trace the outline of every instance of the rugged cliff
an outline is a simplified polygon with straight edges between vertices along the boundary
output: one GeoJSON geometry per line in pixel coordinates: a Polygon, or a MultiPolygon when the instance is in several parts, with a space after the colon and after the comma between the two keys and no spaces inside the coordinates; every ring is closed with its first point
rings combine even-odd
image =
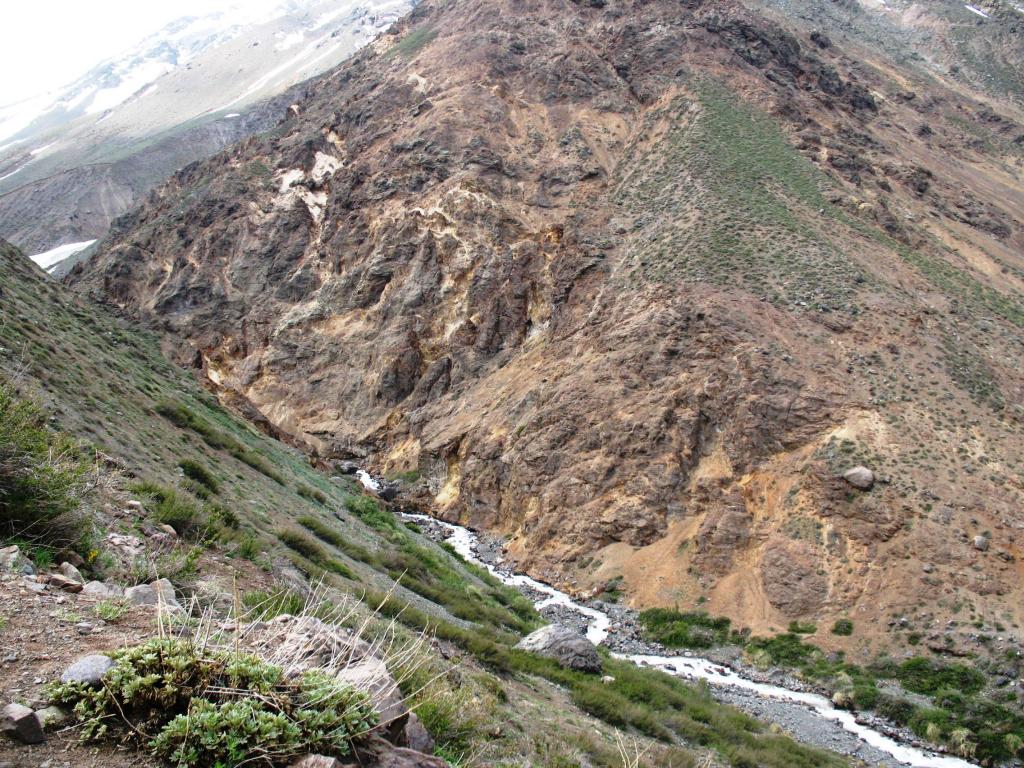
{"type": "Polygon", "coordinates": [[[1023,119],[1010,107],[997,107],[870,49],[840,49],[828,34],[724,2],[459,0],[422,4],[390,34],[323,78],[308,83],[294,113],[273,131],[184,170],[116,225],[96,256],[70,279],[165,332],[176,357],[203,369],[212,384],[327,460],[360,457],[387,473],[419,473],[407,492],[442,516],[507,534],[512,555],[533,572],[583,588],[623,590],[639,605],[703,605],[760,632],[798,618],[856,617],[864,643],[909,626],[939,648],[963,648],[976,638],[939,622],[965,608],[980,621],[1021,621],[1021,576],[1024,275],[1023,119]],[[858,464],[874,470],[874,483],[858,489],[841,475],[858,464]]]}

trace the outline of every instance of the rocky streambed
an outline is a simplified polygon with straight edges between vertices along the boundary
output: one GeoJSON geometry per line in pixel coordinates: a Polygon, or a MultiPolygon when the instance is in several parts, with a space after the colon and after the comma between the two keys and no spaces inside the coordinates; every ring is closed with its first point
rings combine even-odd
{"type": "Polygon", "coordinates": [[[418,523],[433,539],[449,543],[461,556],[486,568],[505,583],[515,587],[535,603],[539,613],[550,622],[572,627],[596,644],[605,646],[616,656],[643,666],[652,666],[682,678],[707,681],[714,699],[737,707],[766,722],[775,724],[799,741],[857,759],[868,765],[889,768],[912,766],[916,768],[973,768],[973,764],[961,759],[927,750],[912,733],[876,717],[835,708],[827,696],[827,691],[816,689],[782,670],[760,670],[741,663],[739,648],[713,649],[698,655],[670,650],[644,639],[636,610],[596,600],[575,600],[562,591],[512,570],[504,560],[502,541],[463,527],[418,514],[404,514],[405,518],[418,523]]]}

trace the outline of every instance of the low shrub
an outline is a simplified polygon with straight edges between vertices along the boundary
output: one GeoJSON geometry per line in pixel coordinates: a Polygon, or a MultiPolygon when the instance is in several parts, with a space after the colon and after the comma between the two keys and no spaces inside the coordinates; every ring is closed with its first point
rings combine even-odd
{"type": "Polygon", "coordinates": [[[219,490],[219,485],[213,474],[203,465],[196,461],[189,459],[183,459],[178,465],[186,477],[194,481],[212,493],[216,494],[219,490]]]}
{"type": "Polygon", "coordinates": [[[351,496],[345,500],[345,508],[364,523],[370,527],[380,531],[390,531],[397,530],[399,526],[394,516],[390,512],[383,510],[375,500],[367,496],[351,496]]]}
{"type": "Polygon", "coordinates": [[[0,541],[16,540],[47,551],[63,548],[80,549],[88,529],[88,517],[83,511],[83,504],[89,491],[86,479],[90,466],[81,449],[69,435],[47,429],[45,415],[36,405],[17,396],[12,386],[0,381],[0,541]]]}
{"type": "Polygon", "coordinates": [[[812,623],[802,623],[799,621],[793,620],[788,626],[788,632],[794,634],[804,634],[809,635],[817,633],[817,626],[812,623]]]}
{"type": "Polygon", "coordinates": [[[839,619],[834,623],[831,631],[833,635],[842,636],[851,636],[853,632],[854,626],[853,622],[848,619],[839,619]]]}
{"type": "Polygon", "coordinates": [[[211,768],[251,762],[283,767],[307,752],[342,757],[377,724],[378,718],[369,697],[318,671],[307,672],[296,681],[286,680],[281,670],[256,657],[198,646],[183,640],[156,639],[111,653],[114,663],[100,688],[74,683],[50,685],[48,694],[55,703],[73,706],[73,717],[81,724],[84,741],[113,737],[148,747],[158,757],[187,768],[211,768]]]}
{"type": "Polygon", "coordinates": [[[322,547],[314,541],[296,531],[284,530],[278,533],[279,539],[289,548],[316,566],[324,570],[329,571],[350,580],[356,580],[356,574],[344,564],[330,557],[322,547]]]}
{"type": "Polygon", "coordinates": [[[709,648],[727,643],[729,639],[730,620],[726,618],[714,618],[703,612],[680,613],[674,610],[657,608],[645,610],[640,614],[639,619],[644,628],[647,637],[668,647],[701,648],[709,648]]]}
{"type": "Polygon", "coordinates": [[[297,488],[297,493],[302,497],[315,502],[321,505],[325,505],[328,500],[327,496],[322,491],[300,484],[297,488]]]}

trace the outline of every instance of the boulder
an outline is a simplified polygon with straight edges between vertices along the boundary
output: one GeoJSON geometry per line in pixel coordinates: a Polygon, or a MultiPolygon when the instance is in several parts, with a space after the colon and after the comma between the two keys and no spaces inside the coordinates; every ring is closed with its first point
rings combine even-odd
{"type": "Polygon", "coordinates": [[[873,471],[863,466],[856,466],[843,473],[843,479],[852,486],[860,490],[866,491],[871,489],[875,482],[875,476],[873,471]]]}
{"type": "Polygon", "coordinates": [[[538,629],[519,642],[516,647],[531,652],[554,659],[563,667],[585,672],[600,672],[603,666],[596,647],[583,636],[567,626],[554,624],[538,629]]]}
{"type": "Polygon", "coordinates": [[[338,680],[368,694],[380,718],[380,727],[390,741],[398,741],[402,736],[409,712],[397,682],[381,659],[371,656],[365,657],[339,671],[336,676],[338,680]]]}
{"type": "Polygon", "coordinates": [[[162,578],[151,583],[151,587],[155,590],[159,600],[165,607],[172,609],[180,609],[181,606],[177,599],[173,585],[168,579],[162,578]]]}
{"type": "Polygon", "coordinates": [[[155,605],[158,601],[157,593],[151,585],[143,584],[126,589],[124,595],[129,602],[134,605],[155,605]]]}
{"type": "Polygon", "coordinates": [[[69,712],[64,708],[57,706],[49,706],[36,711],[36,715],[43,727],[45,731],[52,731],[60,728],[70,720],[69,712]]]}
{"type": "Polygon", "coordinates": [[[20,548],[16,545],[13,545],[0,549],[0,572],[14,572],[26,575],[30,575],[34,574],[35,570],[30,561],[21,553],[20,548]]]}
{"type": "Polygon", "coordinates": [[[108,656],[101,654],[92,654],[79,659],[66,669],[61,675],[60,679],[62,683],[80,682],[89,685],[99,685],[103,677],[114,665],[114,661],[108,656]]]}
{"type": "Polygon", "coordinates": [[[436,745],[434,740],[418,718],[416,714],[411,712],[409,715],[403,731],[402,745],[416,751],[424,753],[432,753],[436,745]]]}
{"type": "Polygon", "coordinates": [[[109,584],[99,581],[94,580],[85,583],[80,594],[99,599],[115,599],[124,596],[124,590],[117,585],[109,584]]]}
{"type": "Polygon", "coordinates": [[[45,741],[45,736],[41,722],[33,710],[21,704],[11,703],[0,712],[0,729],[9,736],[28,744],[36,744],[45,741]]]}
{"type": "Polygon", "coordinates": [[[983,552],[987,551],[989,548],[989,538],[983,535],[976,535],[973,540],[973,545],[976,550],[983,552]]]}
{"type": "Polygon", "coordinates": [[[70,562],[64,562],[59,565],[58,571],[61,575],[73,582],[80,584],[84,584],[85,580],[78,568],[70,562]]]}

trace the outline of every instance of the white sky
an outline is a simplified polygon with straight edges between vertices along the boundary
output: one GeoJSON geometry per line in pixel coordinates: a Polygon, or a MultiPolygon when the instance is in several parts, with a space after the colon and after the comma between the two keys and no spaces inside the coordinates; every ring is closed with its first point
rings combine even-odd
{"type": "Polygon", "coordinates": [[[236,4],[238,0],[47,0],[6,1],[0,16],[0,96],[0,105],[6,105],[40,94],[71,82],[98,63],[119,53],[171,21],[183,16],[205,14],[236,4]]]}

